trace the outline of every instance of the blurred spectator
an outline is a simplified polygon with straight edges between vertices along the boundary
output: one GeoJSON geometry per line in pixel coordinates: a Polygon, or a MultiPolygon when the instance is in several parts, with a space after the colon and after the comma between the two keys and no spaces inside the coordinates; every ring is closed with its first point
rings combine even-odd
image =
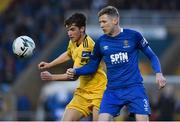
{"type": "Polygon", "coordinates": [[[107,0],[92,0],[91,10],[97,12],[103,7],[105,7],[107,4],[107,0]]]}
{"type": "Polygon", "coordinates": [[[37,111],[37,116],[36,120],[40,121],[38,120],[44,121],[42,120],[51,121],[56,121],[61,120],[61,118],[64,112],[66,106],[70,101],[72,98],[73,92],[72,90],[77,86],[74,86],[72,82],[64,83],[60,82],[56,81],[58,82],[50,82],[43,86],[40,97],[39,102],[38,110],[37,111]],[[42,117],[37,117],[40,116],[42,117]],[[68,85],[65,85],[66,84],[68,85]],[[68,88],[69,87],[71,88],[68,88]]]}
{"type": "Polygon", "coordinates": [[[48,96],[48,98],[44,101],[43,106],[44,104],[44,109],[46,114],[45,117],[45,121],[56,121],[60,120],[64,111],[65,107],[69,102],[72,98],[72,93],[65,94],[59,93],[55,93],[55,94],[48,96]]]}
{"type": "Polygon", "coordinates": [[[149,118],[150,121],[158,121],[159,116],[158,105],[157,105],[159,101],[158,101],[157,97],[159,96],[157,95],[152,94],[153,92],[153,90],[149,90],[149,93],[151,94],[148,94],[150,102],[151,110],[151,114],[149,118]]]}
{"type": "Polygon", "coordinates": [[[180,98],[178,97],[176,101],[175,110],[175,115],[176,113],[175,117],[175,120],[178,120],[179,122],[180,118],[180,98]]]}
{"type": "Polygon", "coordinates": [[[6,113],[7,111],[7,105],[3,97],[3,95],[4,94],[0,93],[0,121],[4,120],[5,111],[6,113]]]}
{"type": "Polygon", "coordinates": [[[159,111],[160,116],[159,114],[159,120],[162,121],[173,121],[174,119],[174,114],[175,110],[174,112],[175,106],[175,100],[174,91],[174,87],[170,85],[167,85],[163,90],[163,91],[160,96],[158,105],[159,111]]]}
{"type": "Polygon", "coordinates": [[[4,52],[1,46],[1,43],[0,45],[0,58],[1,56],[0,61],[0,75],[1,73],[0,78],[0,83],[2,83],[3,82],[5,78],[3,77],[5,76],[4,73],[4,67],[5,61],[4,56],[4,52]]]}
{"type": "Polygon", "coordinates": [[[71,0],[71,9],[90,9],[91,1],[93,0],[71,0]]]}
{"type": "Polygon", "coordinates": [[[28,97],[29,96],[23,95],[21,95],[17,97],[17,120],[24,121],[25,121],[31,120],[31,116],[30,115],[32,114],[28,113],[32,111],[32,106],[30,101],[28,97]]]}
{"type": "Polygon", "coordinates": [[[15,63],[11,56],[7,55],[6,57],[6,61],[5,66],[6,64],[5,71],[6,83],[12,83],[15,77],[14,73],[15,75],[15,63]]]}
{"type": "Polygon", "coordinates": [[[179,0],[150,0],[152,1],[146,0],[133,0],[135,1],[129,0],[108,0],[108,5],[111,5],[117,7],[119,9],[130,10],[128,9],[134,10],[132,9],[141,10],[164,10],[169,11],[180,10],[179,4],[180,2],[179,0]]]}

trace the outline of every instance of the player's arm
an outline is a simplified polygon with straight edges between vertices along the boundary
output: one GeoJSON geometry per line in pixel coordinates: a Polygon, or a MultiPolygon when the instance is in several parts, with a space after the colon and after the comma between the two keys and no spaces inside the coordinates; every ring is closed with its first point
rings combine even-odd
{"type": "Polygon", "coordinates": [[[151,48],[148,46],[147,47],[143,49],[144,54],[148,57],[151,62],[152,67],[156,74],[156,81],[159,85],[159,88],[163,88],[166,84],[166,80],[163,75],[161,71],[161,67],[160,62],[158,58],[151,48]]]}
{"type": "Polygon", "coordinates": [[[49,81],[72,81],[77,80],[77,76],[76,78],[70,78],[72,79],[68,78],[68,77],[66,73],[62,74],[53,74],[47,71],[45,71],[41,72],[41,76],[40,74],[42,80],[49,81]]]}
{"type": "Polygon", "coordinates": [[[160,62],[158,58],[151,48],[150,47],[148,43],[144,37],[139,33],[136,33],[136,37],[135,38],[137,39],[138,43],[138,48],[148,57],[151,62],[152,67],[154,71],[156,74],[156,82],[159,86],[159,88],[163,88],[166,84],[166,80],[161,71],[161,67],[160,62]]]}
{"type": "Polygon", "coordinates": [[[43,62],[45,61],[40,62],[38,66],[40,70],[41,69],[45,69],[53,67],[57,65],[65,62],[71,59],[72,58],[68,55],[67,51],[65,52],[55,59],[49,63],[47,62],[43,62]]]}
{"type": "Polygon", "coordinates": [[[51,62],[50,63],[49,65],[52,67],[65,62],[71,59],[72,58],[68,55],[67,51],[65,52],[51,62]]]}
{"type": "Polygon", "coordinates": [[[156,74],[156,81],[159,85],[159,88],[163,88],[166,84],[166,80],[163,75],[161,71],[161,65],[159,60],[155,53],[153,51],[148,44],[148,43],[144,37],[140,34],[137,34],[137,37],[139,41],[138,46],[141,50],[149,59],[151,63],[153,69],[156,74]]]}
{"type": "Polygon", "coordinates": [[[94,49],[92,55],[91,54],[89,62],[85,65],[79,68],[75,68],[73,69],[71,68],[67,70],[67,74],[72,77],[74,76],[72,75],[78,75],[76,76],[82,75],[86,75],[91,74],[95,72],[97,71],[95,70],[97,70],[102,57],[99,44],[98,42],[96,43],[95,44],[94,49]]]}
{"type": "Polygon", "coordinates": [[[98,68],[99,65],[102,57],[100,49],[100,46],[98,40],[97,43],[95,43],[94,49],[92,55],[91,53],[90,59],[88,63],[82,67],[79,68],[75,68],[74,71],[75,75],[79,75],[77,76],[82,75],[86,75],[95,73],[98,68]]]}
{"type": "Polygon", "coordinates": [[[158,58],[152,49],[148,46],[144,48],[143,49],[143,53],[147,56],[151,63],[153,69],[155,73],[161,73],[161,67],[160,62],[158,58]]]}
{"type": "Polygon", "coordinates": [[[148,42],[139,32],[135,32],[135,38],[137,41],[137,47],[148,57],[151,62],[152,67],[156,74],[157,73],[161,73],[161,66],[158,58],[151,48],[150,47],[148,42]]]}

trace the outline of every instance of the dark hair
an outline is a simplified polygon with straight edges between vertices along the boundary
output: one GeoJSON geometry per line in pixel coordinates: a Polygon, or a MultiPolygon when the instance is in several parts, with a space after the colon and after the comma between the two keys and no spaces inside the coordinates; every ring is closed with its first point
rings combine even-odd
{"type": "Polygon", "coordinates": [[[65,20],[64,25],[65,26],[71,26],[73,24],[78,27],[81,28],[79,27],[86,26],[86,16],[84,14],[80,13],[76,13],[70,16],[70,17],[65,20]]]}
{"type": "Polygon", "coordinates": [[[118,8],[116,8],[112,6],[108,6],[102,9],[98,12],[98,17],[99,17],[105,14],[115,17],[119,17],[119,13],[117,9],[118,8]]]}

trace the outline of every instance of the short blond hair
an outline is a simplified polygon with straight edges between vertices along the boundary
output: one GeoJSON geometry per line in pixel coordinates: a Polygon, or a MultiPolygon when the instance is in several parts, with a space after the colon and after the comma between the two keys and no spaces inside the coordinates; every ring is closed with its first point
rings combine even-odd
{"type": "Polygon", "coordinates": [[[106,14],[110,16],[114,16],[115,18],[115,16],[118,17],[119,17],[119,13],[117,9],[118,8],[116,8],[112,6],[108,6],[102,9],[98,12],[98,17],[102,16],[102,15],[106,14]]]}

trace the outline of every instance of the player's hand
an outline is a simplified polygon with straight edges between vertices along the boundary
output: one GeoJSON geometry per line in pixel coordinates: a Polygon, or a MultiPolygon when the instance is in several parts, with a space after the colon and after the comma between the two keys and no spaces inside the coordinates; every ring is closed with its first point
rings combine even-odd
{"type": "Polygon", "coordinates": [[[42,80],[49,81],[53,80],[52,75],[51,73],[47,71],[43,71],[43,73],[42,71],[40,75],[42,80]]]}
{"type": "Polygon", "coordinates": [[[159,89],[164,88],[166,84],[166,80],[162,73],[156,73],[156,82],[159,86],[159,89]]]}
{"type": "Polygon", "coordinates": [[[68,77],[68,79],[74,79],[75,77],[75,70],[72,68],[68,68],[70,69],[67,69],[66,73],[68,77]]]}
{"type": "Polygon", "coordinates": [[[43,61],[38,64],[38,68],[42,70],[43,69],[47,69],[51,67],[49,65],[51,64],[43,61]]]}

